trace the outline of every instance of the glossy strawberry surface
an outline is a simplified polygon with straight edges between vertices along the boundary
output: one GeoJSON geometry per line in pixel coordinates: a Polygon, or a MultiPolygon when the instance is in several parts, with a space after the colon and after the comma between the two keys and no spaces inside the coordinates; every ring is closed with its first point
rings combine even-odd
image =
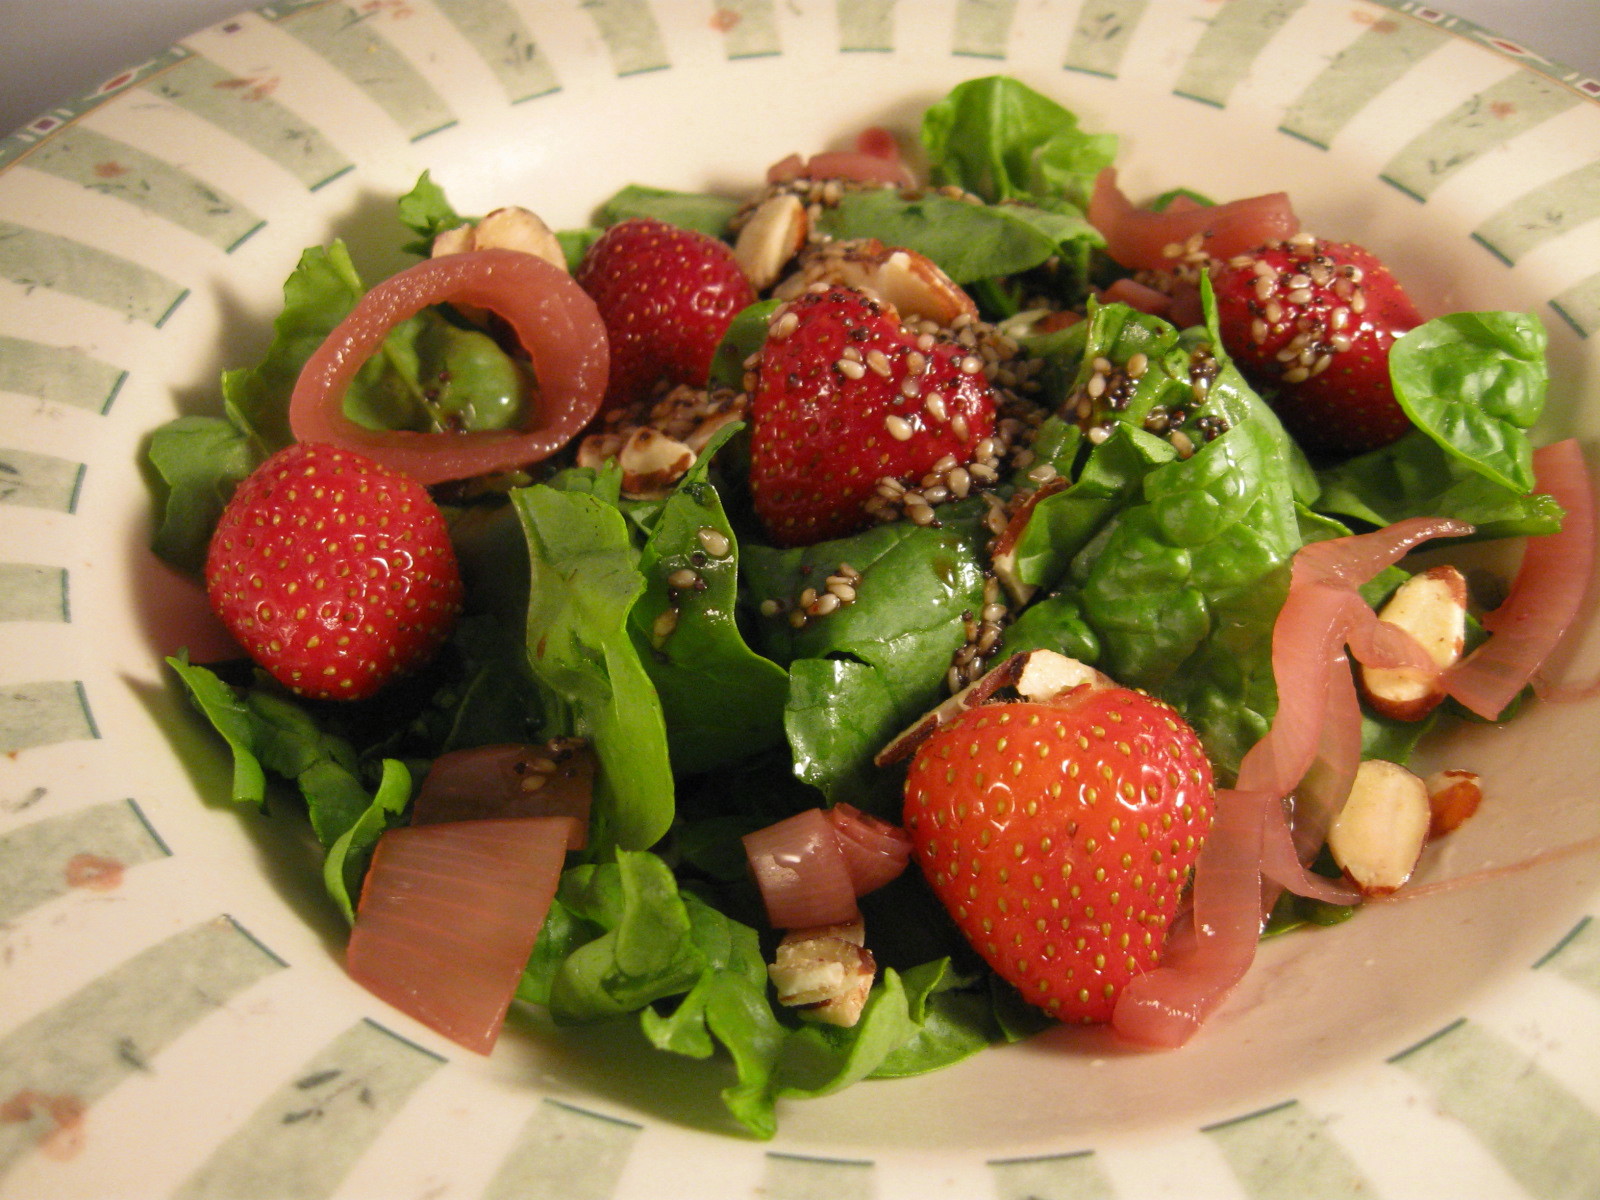
{"type": "Polygon", "coordinates": [[[372,695],[390,679],[425,662],[446,638],[460,611],[462,590],[456,559],[442,515],[422,485],[357,453],[318,443],[298,443],[273,455],[240,485],[224,511],[210,544],[205,574],[212,608],[253,659],[292,691],[316,699],[358,699],[372,695]]]}
{"type": "Polygon", "coordinates": [[[1126,981],[1157,964],[1192,865],[1211,824],[1214,794],[1210,765],[1194,733],[1168,705],[1127,688],[1083,686],[1050,703],[1000,702],[971,709],[924,741],[915,756],[905,784],[904,820],[924,875],[968,940],[993,968],[1033,1003],[1063,1021],[1106,1022],[1126,981]]]}
{"type": "Polygon", "coordinates": [[[871,521],[865,505],[881,478],[920,478],[947,454],[960,464],[972,461],[976,448],[994,429],[995,398],[976,357],[959,345],[906,329],[893,309],[852,288],[835,286],[806,292],[774,313],[759,361],[751,403],[752,428],[750,486],[755,507],[773,540],[781,545],[802,545],[850,534],[871,521]]]}

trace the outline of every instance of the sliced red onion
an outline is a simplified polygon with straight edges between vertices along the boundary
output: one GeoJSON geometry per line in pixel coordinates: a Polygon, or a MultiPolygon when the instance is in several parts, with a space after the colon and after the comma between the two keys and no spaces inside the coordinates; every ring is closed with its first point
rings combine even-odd
{"type": "Polygon", "coordinates": [[[1186,248],[1191,238],[1200,237],[1199,248],[1215,258],[1224,259],[1294,235],[1301,226],[1285,193],[1278,192],[1212,206],[1174,204],[1161,213],[1135,207],[1118,187],[1115,168],[1106,168],[1097,177],[1088,208],[1088,220],[1106,238],[1108,255],[1123,266],[1132,269],[1171,270],[1181,261],[1168,252],[1171,247],[1186,248]]]}
{"type": "Polygon", "coordinates": [[[1570,439],[1535,450],[1533,464],[1538,488],[1561,504],[1566,515],[1559,533],[1530,537],[1506,602],[1482,620],[1491,637],[1443,675],[1447,692],[1480,717],[1493,721],[1540,669],[1579,613],[1594,570],[1595,529],[1592,487],[1579,445],[1570,439]]]}
{"type": "Polygon", "coordinates": [[[912,849],[911,837],[900,827],[861,811],[846,803],[838,803],[826,811],[826,816],[833,828],[857,897],[864,895],[888,883],[901,874],[907,866],[912,849]]]}
{"type": "Polygon", "coordinates": [[[466,1048],[486,1055],[496,1042],[518,982],[553,899],[576,823],[570,816],[450,822],[392,829],[381,836],[365,881],[346,955],[348,973],[375,995],[466,1048]]]}
{"type": "Polygon", "coordinates": [[[1171,314],[1174,302],[1172,296],[1155,288],[1139,283],[1133,279],[1124,277],[1116,280],[1100,293],[1100,301],[1107,303],[1123,303],[1139,312],[1165,318],[1171,314]]]}
{"type": "Polygon", "coordinates": [[[1112,1019],[1113,1030],[1126,1039],[1153,1047],[1170,1048],[1184,1044],[1209,1014],[1246,973],[1254,958],[1262,920],[1261,865],[1262,834],[1268,805],[1282,804],[1279,794],[1218,789],[1214,823],[1195,865],[1192,925],[1169,936],[1164,965],[1130,980],[1117,1000],[1112,1019]]]}
{"type": "Polygon", "coordinates": [[[290,421],[296,440],[328,442],[365,454],[428,485],[519,468],[550,456],[576,436],[598,412],[609,373],[609,353],[604,326],[593,302],[565,271],[533,255],[500,248],[452,254],[419,263],[374,286],[308,360],[296,383],[290,402],[290,421]],[[343,413],[344,392],[362,365],[379,349],[389,330],[427,307],[449,301],[488,309],[506,320],[529,355],[539,387],[521,430],[430,433],[368,429],[343,413]]]}
{"type": "Polygon", "coordinates": [[[855,887],[833,823],[821,809],[810,809],[749,834],[742,838],[752,873],[762,895],[770,924],[776,929],[797,929],[851,922],[859,916],[855,887]]]}
{"type": "Polygon", "coordinates": [[[421,785],[413,807],[411,825],[451,821],[517,817],[568,816],[575,819],[580,840],[570,849],[582,848],[587,830],[597,761],[592,749],[583,742],[564,741],[541,745],[507,744],[486,746],[450,752],[435,759],[421,785]]]}

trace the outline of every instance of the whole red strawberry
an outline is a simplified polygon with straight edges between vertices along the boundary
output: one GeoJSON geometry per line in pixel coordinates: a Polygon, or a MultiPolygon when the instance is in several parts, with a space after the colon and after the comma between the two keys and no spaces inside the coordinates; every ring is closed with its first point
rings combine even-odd
{"type": "Polygon", "coordinates": [[[921,477],[948,453],[965,465],[994,428],[995,397],[975,357],[958,344],[914,336],[903,327],[895,310],[851,288],[838,286],[807,292],[774,312],[760,357],[750,409],[752,424],[750,487],[755,508],[776,544],[802,545],[849,534],[869,523],[866,503],[880,479],[921,477]]]}
{"type": "Polygon", "coordinates": [[[362,455],[320,443],[298,443],[276,453],[244,480],[226,507],[210,542],[205,572],[211,606],[254,660],[291,690],[314,699],[360,699],[371,695],[390,679],[430,658],[450,632],[461,607],[462,589],[456,560],[442,515],[422,485],[362,455]]]}
{"type": "Polygon", "coordinates": [[[1127,980],[1158,963],[1186,878],[1213,819],[1211,768],[1194,733],[1168,705],[1126,688],[1083,685],[1050,702],[993,703],[970,709],[919,746],[906,780],[904,819],[923,873],[966,937],[997,973],[1058,1020],[1106,1022],[1127,980]]]}
{"type": "Polygon", "coordinates": [[[1293,436],[1315,458],[1341,457],[1376,449],[1399,438],[1413,427],[1394,397],[1388,369],[1389,348],[1398,337],[1423,322],[1419,313],[1387,268],[1365,248],[1351,244],[1301,239],[1274,243],[1216,265],[1212,271],[1224,345],[1246,377],[1261,390],[1293,436]]]}
{"type": "Polygon", "coordinates": [[[649,218],[632,218],[611,226],[587,251],[574,277],[595,302],[607,331],[610,348],[610,377],[604,408],[623,406],[648,395],[658,382],[705,386],[714,354],[734,316],[757,298],[729,247],[715,238],[649,218]]]}

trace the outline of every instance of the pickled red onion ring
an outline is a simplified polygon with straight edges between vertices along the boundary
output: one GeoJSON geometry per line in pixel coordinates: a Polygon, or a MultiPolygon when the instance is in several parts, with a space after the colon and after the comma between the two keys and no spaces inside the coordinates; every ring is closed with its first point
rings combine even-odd
{"type": "Polygon", "coordinates": [[[423,261],[374,286],[312,355],[299,376],[290,401],[290,425],[297,440],[328,442],[364,454],[427,485],[522,467],[550,456],[572,440],[598,412],[608,379],[609,353],[604,327],[594,303],[565,271],[531,254],[490,248],[423,261]],[[343,411],[343,395],[351,380],[392,328],[430,305],[453,301],[491,310],[507,322],[530,357],[538,384],[533,410],[519,431],[430,432],[374,430],[355,423],[343,411]]]}
{"type": "Polygon", "coordinates": [[[776,929],[801,929],[854,921],[859,915],[856,899],[890,882],[905,870],[911,854],[911,839],[901,828],[841,802],[828,809],[809,809],[742,837],[751,873],[762,895],[770,924],[776,929]]]}
{"type": "Polygon", "coordinates": [[[776,929],[798,929],[852,922],[859,916],[853,880],[833,825],[821,809],[809,809],[743,836],[749,867],[762,896],[770,924],[776,929]]]}
{"type": "Polygon", "coordinates": [[[1570,438],[1535,450],[1533,464],[1538,488],[1552,496],[1566,511],[1559,533],[1530,537],[1508,596],[1502,605],[1484,617],[1483,624],[1492,636],[1443,675],[1447,692],[1480,717],[1494,721],[1542,666],[1580,610],[1594,567],[1595,527],[1592,489],[1579,445],[1570,438]]]}
{"type": "Polygon", "coordinates": [[[840,802],[828,809],[826,815],[834,830],[857,896],[873,891],[891,881],[904,871],[910,859],[912,844],[910,836],[900,827],[861,811],[848,803],[840,802]]]}
{"type": "Polygon", "coordinates": [[[1185,247],[1192,237],[1200,237],[1199,249],[1215,258],[1223,259],[1256,249],[1267,243],[1292,237],[1301,226],[1286,194],[1279,192],[1213,205],[1175,205],[1160,213],[1136,207],[1118,187],[1116,169],[1107,167],[1097,175],[1087,212],[1088,221],[1106,238],[1108,255],[1122,266],[1132,269],[1171,270],[1179,261],[1166,252],[1170,246],[1185,247]]]}
{"type": "Polygon", "coordinates": [[[1471,526],[1448,519],[1412,518],[1373,532],[1313,543],[1302,548],[1293,559],[1290,590],[1273,628],[1272,663],[1279,705],[1269,730],[1242,758],[1236,788],[1219,790],[1214,825],[1194,866],[1194,928],[1171,947],[1167,963],[1130,981],[1113,1011],[1113,1028],[1128,1040],[1165,1048],[1183,1044],[1240,980],[1254,960],[1264,911],[1262,883],[1269,858],[1285,882],[1322,890],[1287,866],[1291,849],[1281,843],[1269,849],[1269,823],[1285,797],[1299,786],[1326,746],[1342,759],[1361,714],[1343,703],[1346,686],[1333,675],[1345,667],[1344,645],[1371,637],[1376,618],[1355,589],[1429,538],[1470,534],[1471,526]],[[1333,732],[1324,728],[1331,718],[1339,724],[1333,732]]]}

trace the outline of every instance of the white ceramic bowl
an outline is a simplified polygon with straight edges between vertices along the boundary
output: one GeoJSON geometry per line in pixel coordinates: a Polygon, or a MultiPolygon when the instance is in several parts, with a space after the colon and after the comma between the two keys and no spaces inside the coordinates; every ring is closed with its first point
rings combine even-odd
{"type": "MultiPolygon", "coordinates": [[[[1512,308],[1537,312],[1550,328],[1554,382],[1545,438],[1600,431],[1600,88],[1431,9],[1365,0],[1087,0],[700,4],[515,0],[286,0],[206,31],[0,143],[0,1103],[0,1197],[781,1197],[1550,1197],[1600,1194],[1600,927],[1588,922],[1600,892],[1595,704],[1539,705],[1512,726],[1454,734],[1435,757],[1486,776],[1485,810],[1424,860],[1427,880],[1518,865],[1472,887],[1374,907],[1338,929],[1272,941],[1225,1010],[1182,1052],[1135,1054],[1094,1033],[1058,1031],[922,1079],[868,1084],[785,1109],[772,1144],[733,1137],[717,1112],[716,1067],[643,1056],[624,1030],[556,1033],[522,1013],[490,1060],[469,1056],[360,991],[340,969],[341,929],[294,827],[227,808],[225,755],[168,686],[159,656],[206,637],[201,599],[152,560],[137,452],[149,429],[174,414],[213,407],[218,371],[260,355],[285,277],[303,246],[344,236],[369,279],[400,263],[391,203],[427,167],[463,212],[520,202],[567,226],[625,182],[743,191],[778,157],[840,144],[866,123],[912,132],[922,108],[964,77],[1006,71],[1062,101],[1092,129],[1121,133],[1123,182],[1136,195],[1183,184],[1223,198],[1285,188],[1316,232],[1378,247],[1427,309],[1512,308]]],[[[1580,637],[1573,673],[1593,674],[1597,639],[1580,637]]]]}

